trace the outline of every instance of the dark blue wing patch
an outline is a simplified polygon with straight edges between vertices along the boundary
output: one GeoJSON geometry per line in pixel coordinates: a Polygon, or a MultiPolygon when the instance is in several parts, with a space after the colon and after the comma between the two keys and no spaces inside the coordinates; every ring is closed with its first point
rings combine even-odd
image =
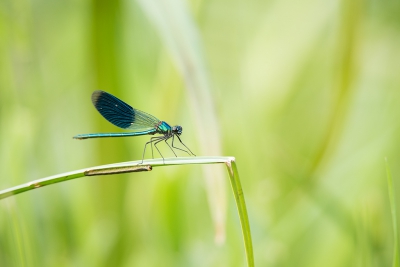
{"type": "Polygon", "coordinates": [[[131,129],[137,131],[142,131],[149,130],[156,127],[159,121],[158,119],[151,115],[141,111],[133,108],[125,102],[110,94],[101,90],[93,91],[92,98],[92,102],[95,107],[104,118],[116,126],[125,129],[131,129]]]}
{"type": "Polygon", "coordinates": [[[135,116],[133,108],[124,102],[112,95],[106,92],[102,91],[95,91],[92,95],[92,102],[95,107],[103,117],[113,124],[121,128],[125,129],[130,127],[135,120],[135,116]]]}

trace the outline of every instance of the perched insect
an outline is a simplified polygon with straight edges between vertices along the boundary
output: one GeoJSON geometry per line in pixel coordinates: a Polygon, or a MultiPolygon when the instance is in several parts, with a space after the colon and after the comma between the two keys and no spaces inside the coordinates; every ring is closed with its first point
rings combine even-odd
{"type": "Polygon", "coordinates": [[[173,148],[183,151],[194,156],[196,155],[181,141],[182,127],[178,125],[172,127],[164,121],[161,121],[155,117],[149,114],[134,108],[116,97],[104,91],[97,90],[92,93],[92,103],[101,115],[107,120],[116,126],[125,129],[133,130],[132,132],[120,133],[104,133],[82,134],[72,137],[75,139],[101,138],[110,137],[121,137],[147,135],[161,134],[161,136],[152,137],[145,145],[142,158],[142,164],[143,162],[147,145],[150,144],[152,149],[152,155],[154,158],[153,151],[153,143],[158,152],[164,160],[164,158],[156,145],[163,140],[171,149],[175,156],[177,156],[173,148]],[[175,135],[180,142],[187,150],[182,149],[174,146],[174,141],[175,135]],[[166,141],[172,137],[172,143],[171,145],[166,141]]]}

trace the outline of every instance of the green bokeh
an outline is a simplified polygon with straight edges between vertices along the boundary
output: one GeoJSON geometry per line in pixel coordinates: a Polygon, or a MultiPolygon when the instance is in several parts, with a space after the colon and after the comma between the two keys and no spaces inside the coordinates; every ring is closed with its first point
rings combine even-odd
{"type": "MultiPolygon", "coordinates": [[[[316,1],[258,1],[198,0],[186,2],[200,37],[217,113],[216,117],[220,125],[223,154],[236,157],[244,189],[252,233],[256,266],[391,266],[394,240],[385,173],[385,155],[391,167],[396,194],[400,188],[400,24],[400,3],[395,1],[316,1]]],[[[1,0],[0,9],[0,190],[46,176],[97,165],[140,159],[146,137],[76,141],[71,138],[76,134],[121,131],[103,119],[91,105],[90,93],[98,88],[113,93],[133,106],[150,113],[165,121],[183,126],[185,143],[196,153],[200,149],[184,79],[159,33],[140,5],[134,1],[97,1],[1,0]]],[[[245,266],[246,262],[240,225],[233,197],[229,190],[225,245],[214,244],[214,229],[200,166],[161,168],[155,172],[80,179],[43,188],[0,201],[0,266],[245,266]]],[[[161,147],[166,156],[173,156],[166,147],[161,147]]]]}

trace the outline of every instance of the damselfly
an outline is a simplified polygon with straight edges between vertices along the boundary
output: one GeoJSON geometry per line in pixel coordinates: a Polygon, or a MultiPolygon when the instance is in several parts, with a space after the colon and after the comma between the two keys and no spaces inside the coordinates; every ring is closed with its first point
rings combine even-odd
{"type": "Polygon", "coordinates": [[[125,129],[132,130],[132,132],[120,133],[105,133],[83,134],[72,137],[75,139],[101,138],[110,137],[121,137],[147,135],[162,134],[160,136],[151,137],[145,145],[142,158],[142,164],[147,146],[150,143],[152,151],[152,156],[154,159],[153,150],[153,144],[164,161],[164,158],[156,145],[163,140],[171,149],[175,156],[177,156],[174,149],[180,150],[194,156],[196,155],[181,141],[182,127],[178,125],[172,127],[164,121],[161,121],[155,117],[149,114],[134,108],[116,97],[104,91],[97,90],[92,93],[92,103],[101,115],[107,120],[116,126],[125,129]],[[174,146],[174,141],[175,135],[179,141],[187,150],[174,146]],[[172,138],[171,145],[166,141],[172,138]]]}

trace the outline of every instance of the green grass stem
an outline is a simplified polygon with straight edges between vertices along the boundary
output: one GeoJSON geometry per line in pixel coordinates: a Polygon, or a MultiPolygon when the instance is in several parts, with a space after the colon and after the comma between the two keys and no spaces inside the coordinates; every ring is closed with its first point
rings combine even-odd
{"type": "Polygon", "coordinates": [[[395,200],[395,193],[393,187],[393,183],[391,174],[389,166],[387,159],[386,160],[386,168],[388,184],[388,189],[390,202],[392,218],[393,227],[394,243],[394,248],[393,261],[392,266],[395,267],[399,267],[399,250],[398,243],[399,245],[398,239],[397,218],[395,200]]]}
{"type": "Polygon", "coordinates": [[[162,159],[154,159],[144,160],[142,165],[140,161],[132,161],[99,166],[73,171],[52,176],[36,180],[10,188],[0,191],[0,199],[2,199],[18,194],[49,185],[87,176],[107,175],[134,172],[150,171],[155,167],[159,167],[175,165],[200,164],[212,164],[225,163],[228,169],[229,176],[236,202],[242,229],[248,266],[253,267],[254,265],[254,261],[252,243],[250,228],[244,196],[240,181],[238,172],[234,157],[191,157],[183,158],[167,158],[163,161],[162,159]]]}

